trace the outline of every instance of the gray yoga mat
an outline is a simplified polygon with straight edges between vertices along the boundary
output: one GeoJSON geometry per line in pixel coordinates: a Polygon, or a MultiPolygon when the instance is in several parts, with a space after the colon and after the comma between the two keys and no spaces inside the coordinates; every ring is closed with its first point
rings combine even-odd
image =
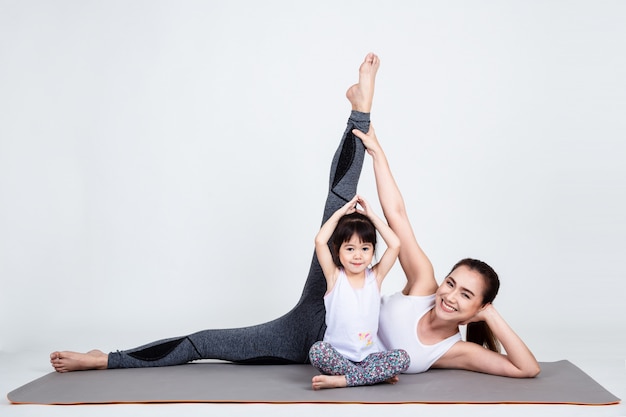
{"type": "Polygon", "coordinates": [[[614,396],[581,370],[568,361],[541,362],[542,373],[534,379],[515,379],[457,370],[431,370],[423,374],[401,375],[399,383],[341,389],[312,391],[310,380],[317,372],[311,365],[241,365],[226,363],[194,363],[172,367],[85,371],[66,373],[50,373],[9,393],[7,397],[12,403],[35,404],[167,403],[178,402],[265,403],[369,403],[382,404],[405,403],[510,403],[603,405],[619,403],[620,399],[614,396]]]}

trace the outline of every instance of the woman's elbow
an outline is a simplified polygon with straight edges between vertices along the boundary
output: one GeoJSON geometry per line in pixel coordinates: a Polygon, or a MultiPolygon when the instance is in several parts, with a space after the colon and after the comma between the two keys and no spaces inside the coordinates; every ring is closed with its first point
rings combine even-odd
{"type": "Polygon", "coordinates": [[[539,364],[536,364],[535,368],[533,370],[529,376],[531,378],[533,378],[539,375],[541,371],[539,364]]]}
{"type": "Polygon", "coordinates": [[[522,370],[522,372],[520,376],[520,378],[534,378],[540,374],[541,370],[539,364],[535,364],[535,366],[530,367],[527,369],[522,370]]]}

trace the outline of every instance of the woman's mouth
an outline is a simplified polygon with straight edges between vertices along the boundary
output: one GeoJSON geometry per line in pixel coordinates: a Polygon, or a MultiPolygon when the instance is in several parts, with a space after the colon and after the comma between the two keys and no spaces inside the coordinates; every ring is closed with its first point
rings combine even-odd
{"type": "Polygon", "coordinates": [[[453,307],[448,304],[442,299],[440,304],[443,311],[451,313],[454,312],[458,311],[457,309],[453,307]]]}

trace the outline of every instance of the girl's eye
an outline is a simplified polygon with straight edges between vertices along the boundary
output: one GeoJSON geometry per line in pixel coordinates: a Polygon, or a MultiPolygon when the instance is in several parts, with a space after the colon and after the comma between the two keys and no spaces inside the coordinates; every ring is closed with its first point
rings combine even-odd
{"type": "Polygon", "coordinates": [[[453,285],[451,281],[449,280],[448,279],[447,284],[449,287],[453,287],[453,285]]]}
{"type": "Polygon", "coordinates": [[[462,296],[467,299],[471,299],[470,298],[469,294],[465,293],[462,293],[462,296]]]}

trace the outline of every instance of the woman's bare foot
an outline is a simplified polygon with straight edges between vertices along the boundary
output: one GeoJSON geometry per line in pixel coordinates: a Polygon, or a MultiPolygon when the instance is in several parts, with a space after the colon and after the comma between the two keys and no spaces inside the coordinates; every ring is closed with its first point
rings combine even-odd
{"type": "Polygon", "coordinates": [[[317,390],[331,388],[342,388],[347,386],[347,382],[345,376],[341,375],[317,375],[312,378],[312,386],[313,390],[317,390]]]}
{"type": "Polygon", "coordinates": [[[107,369],[108,355],[99,350],[92,350],[86,353],[80,353],[68,351],[59,351],[53,352],[50,356],[50,361],[55,370],[60,373],[80,370],[103,369],[107,369]]]}
{"type": "Polygon", "coordinates": [[[352,110],[359,111],[365,113],[369,113],[371,110],[373,99],[376,74],[380,65],[380,61],[377,55],[373,53],[369,53],[365,58],[359,69],[359,82],[348,89],[346,96],[352,105],[352,110]]]}

